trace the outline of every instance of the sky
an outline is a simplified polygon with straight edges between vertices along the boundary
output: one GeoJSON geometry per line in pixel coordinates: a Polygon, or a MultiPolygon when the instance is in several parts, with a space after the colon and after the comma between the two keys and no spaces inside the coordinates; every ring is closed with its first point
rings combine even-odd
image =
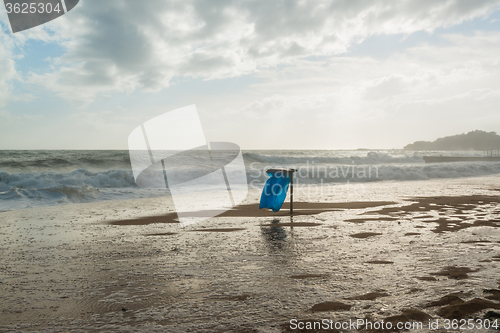
{"type": "Polygon", "coordinates": [[[5,8],[0,5],[0,149],[127,149],[128,136],[138,125],[169,111],[195,103],[208,141],[226,141],[236,143],[243,149],[398,149],[417,140],[433,141],[439,137],[480,130],[500,132],[500,0],[436,0],[366,1],[360,0],[312,1],[226,0],[170,1],[80,0],[79,4],[65,15],[39,27],[12,34],[5,8]]]}

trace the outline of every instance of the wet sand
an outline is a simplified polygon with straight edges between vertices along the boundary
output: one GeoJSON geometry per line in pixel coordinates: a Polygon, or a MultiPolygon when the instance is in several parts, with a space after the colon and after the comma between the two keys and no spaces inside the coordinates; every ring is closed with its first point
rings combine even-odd
{"type": "MultiPolygon", "coordinates": [[[[251,193],[243,205],[222,215],[185,228],[178,223],[171,203],[166,198],[74,205],[0,213],[1,258],[0,285],[0,331],[87,332],[300,332],[290,327],[290,319],[311,323],[324,319],[340,322],[359,319],[390,322],[422,321],[425,325],[429,320],[495,318],[500,315],[500,214],[498,193],[491,190],[500,187],[500,181],[493,177],[468,180],[366,185],[366,191],[351,197],[315,197],[311,203],[298,196],[292,220],[286,208],[278,214],[256,209],[258,193],[251,193]]],[[[365,327],[359,327],[358,332],[371,331],[365,327]]]]}
{"type": "MultiPolygon", "coordinates": [[[[321,213],[343,209],[360,209],[394,204],[394,202],[382,201],[368,201],[366,202],[346,202],[340,203],[336,202],[322,203],[294,202],[293,216],[305,216],[316,215],[321,213]]],[[[259,209],[259,203],[242,204],[217,216],[220,217],[273,217],[273,218],[290,216],[290,202],[285,202],[280,211],[276,212],[266,209],[259,209]]],[[[145,225],[155,223],[179,223],[177,213],[173,212],[164,215],[154,216],[147,216],[130,219],[124,219],[107,222],[113,225],[145,225]]],[[[214,215],[211,211],[196,211],[188,213],[184,212],[184,216],[189,217],[205,217],[214,215]]]]}

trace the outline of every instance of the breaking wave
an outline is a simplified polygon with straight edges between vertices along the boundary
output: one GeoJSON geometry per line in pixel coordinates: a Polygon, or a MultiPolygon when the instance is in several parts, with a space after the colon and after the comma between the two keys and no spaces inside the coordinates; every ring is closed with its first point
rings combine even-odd
{"type": "MultiPolygon", "coordinates": [[[[142,198],[169,195],[168,189],[144,189],[136,186],[130,166],[128,151],[0,151],[0,211],[61,204],[142,198]]],[[[271,167],[292,167],[298,169],[294,182],[305,184],[420,180],[482,176],[500,173],[500,162],[480,162],[424,163],[423,156],[444,154],[458,156],[473,155],[482,156],[477,152],[409,152],[400,150],[372,151],[355,150],[349,151],[325,151],[304,150],[300,151],[243,151],[248,182],[254,188],[260,188],[268,177],[264,171],[271,167]]],[[[194,179],[205,174],[207,165],[191,162],[189,166],[178,165],[179,171],[187,177],[194,179]]]]}

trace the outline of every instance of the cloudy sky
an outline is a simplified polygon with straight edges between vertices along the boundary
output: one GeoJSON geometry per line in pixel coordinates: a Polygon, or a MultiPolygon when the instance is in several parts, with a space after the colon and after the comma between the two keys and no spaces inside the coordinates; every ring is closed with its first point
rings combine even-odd
{"type": "Polygon", "coordinates": [[[127,137],[133,129],[147,120],[171,110],[192,104],[196,104],[208,141],[232,141],[245,149],[319,149],[398,148],[417,140],[428,140],[478,129],[500,132],[500,0],[427,0],[377,1],[347,0],[327,1],[233,0],[167,1],[82,0],[70,13],[42,26],[12,35],[5,8],[0,6],[0,149],[127,149],[127,137]]]}

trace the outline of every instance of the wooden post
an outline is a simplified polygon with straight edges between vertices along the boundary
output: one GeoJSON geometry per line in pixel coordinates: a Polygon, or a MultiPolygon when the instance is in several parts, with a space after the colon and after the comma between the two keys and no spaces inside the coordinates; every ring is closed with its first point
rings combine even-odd
{"type": "Polygon", "coordinates": [[[290,215],[293,215],[293,176],[294,172],[295,171],[291,170],[291,177],[290,190],[291,194],[290,199],[290,215]]]}

